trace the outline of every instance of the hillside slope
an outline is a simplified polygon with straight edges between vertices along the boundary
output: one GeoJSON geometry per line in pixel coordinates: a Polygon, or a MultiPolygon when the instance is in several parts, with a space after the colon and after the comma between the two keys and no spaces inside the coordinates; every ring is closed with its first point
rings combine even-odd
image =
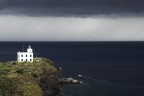
{"type": "Polygon", "coordinates": [[[58,75],[57,77],[58,72],[56,68],[54,66],[52,61],[48,59],[42,58],[37,58],[36,60],[35,58],[33,63],[29,62],[25,62],[19,63],[14,61],[8,62],[1,62],[0,65],[0,96],[55,96],[59,93],[58,80],[58,75]]]}

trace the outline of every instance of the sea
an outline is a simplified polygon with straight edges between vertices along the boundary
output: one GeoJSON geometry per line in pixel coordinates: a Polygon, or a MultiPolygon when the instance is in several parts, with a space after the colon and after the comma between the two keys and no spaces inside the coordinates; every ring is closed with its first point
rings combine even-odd
{"type": "Polygon", "coordinates": [[[36,57],[40,57],[47,58],[53,61],[56,67],[62,67],[63,71],[62,73],[63,77],[71,77],[82,81],[82,84],[68,85],[61,86],[61,95],[64,96],[144,96],[144,42],[134,42],[130,41],[132,42],[0,42],[0,60],[1,62],[8,61],[13,61],[17,60],[17,52],[20,51],[25,51],[30,44],[33,49],[35,58],[36,57]]]}

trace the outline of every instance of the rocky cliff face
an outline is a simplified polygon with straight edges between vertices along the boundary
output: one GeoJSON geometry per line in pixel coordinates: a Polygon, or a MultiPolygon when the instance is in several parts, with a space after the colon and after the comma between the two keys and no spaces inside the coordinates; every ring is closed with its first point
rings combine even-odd
{"type": "Polygon", "coordinates": [[[19,62],[6,62],[0,63],[0,96],[55,96],[59,94],[58,77],[58,72],[56,68],[54,67],[53,62],[48,59],[42,58],[37,58],[36,60],[35,58],[33,63],[27,62],[17,63],[19,62]]]}

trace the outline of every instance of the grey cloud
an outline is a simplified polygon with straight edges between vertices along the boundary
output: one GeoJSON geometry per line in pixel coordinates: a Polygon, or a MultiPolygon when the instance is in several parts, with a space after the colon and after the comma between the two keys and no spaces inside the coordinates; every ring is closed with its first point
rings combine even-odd
{"type": "Polygon", "coordinates": [[[144,11],[143,0],[0,0],[0,41],[144,41],[144,11]]]}
{"type": "Polygon", "coordinates": [[[103,15],[120,14],[143,14],[144,12],[144,5],[143,7],[144,1],[142,0],[1,0],[1,4],[0,6],[6,7],[7,8],[3,11],[5,12],[0,12],[2,14],[19,14],[32,16],[45,15],[49,15],[56,16],[58,15],[65,16],[78,15],[76,16],[83,15],[103,15]],[[6,10],[8,11],[5,11],[6,10]]]}
{"type": "Polygon", "coordinates": [[[18,16],[0,16],[0,41],[144,41],[144,31],[143,33],[144,27],[143,28],[144,22],[144,18],[142,17],[136,18],[138,17],[134,17],[116,18],[118,19],[103,17],[105,18],[93,17],[95,18],[90,18],[70,17],[38,17],[18,16]]]}
{"type": "Polygon", "coordinates": [[[1,10],[6,7],[7,2],[5,1],[7,0],[0,0],[0,10],[1,10]]]}
{"type": "Polygon", "coordinates": [[[109,6],[113,7],[111,6],[116,7],[140,7],[138,8],[143,7],[143,5],[144,1],[142,0],[7,0],[8,4],[11,6],[34,6],[49,7],[54,7],[52,6],[56,7],[59,6],[57,7],[61,6],[64,7],[62,6],[66,7],[64,6],[71,7],[90,7],[95,6],[93,7],[98,6],[107,6],[111,7],[109,6]]]}

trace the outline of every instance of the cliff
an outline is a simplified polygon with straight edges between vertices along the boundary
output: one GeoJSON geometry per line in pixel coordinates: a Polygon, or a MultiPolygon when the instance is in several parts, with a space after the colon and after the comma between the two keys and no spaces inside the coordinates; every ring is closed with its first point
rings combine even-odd
{"type": "Polygon", "coordinates": [[[37,58],[36,60],[35,58],[33,63],[29,62],[25,62],[19,63],[14,61],[8,62],[1,62],[0,65],[0,96],[55,96],[59,93],[58,80],[58,75],[57,77],[58,72],[56,68],[54,67],[53,62],[48,59],[42,58],[37,58]]]}

